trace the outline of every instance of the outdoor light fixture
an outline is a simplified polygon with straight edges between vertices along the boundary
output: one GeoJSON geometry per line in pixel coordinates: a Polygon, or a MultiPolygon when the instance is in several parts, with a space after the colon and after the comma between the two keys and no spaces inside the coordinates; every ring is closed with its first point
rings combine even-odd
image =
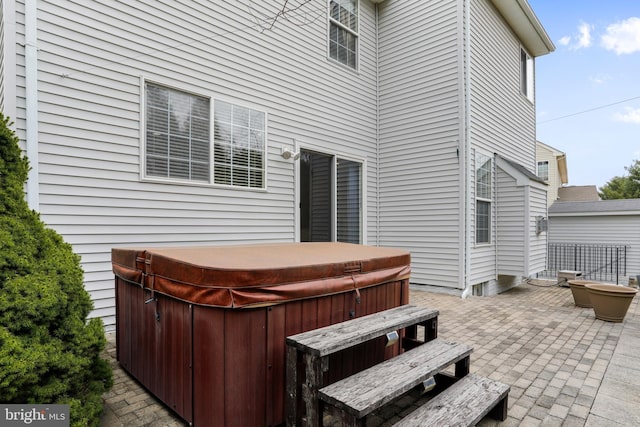
{"type": "Polygon", "coordinates": [[[288,148],[284,146],[282,146],[282,150],[281,155],[283,159],[287,160],[291,158],[293,158],[294,161],[299,159],[300,157],[300,152],[295,152],[295,153],[288,148]]]}
{"type": "Polygon", "coordinates": [[[399,335],[397,331],[394,331],[387,333],[386,336],[387,341],[386,346],[387,347],[394,345],[399,339],[399,335]]]}

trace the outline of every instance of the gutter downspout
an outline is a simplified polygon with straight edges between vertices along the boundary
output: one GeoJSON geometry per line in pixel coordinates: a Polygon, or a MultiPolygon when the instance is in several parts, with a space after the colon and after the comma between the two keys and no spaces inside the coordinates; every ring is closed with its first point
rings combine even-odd
{"type": "Polygon", "coordinates": [[[2,35],[3,39],[2,41],[4,48],[2,62],[4,69],[2,86],[4,91],[3,108],[4,117],[10,117],[15,126],[16,116],[16,66],[17,68],[16,59],[16,8],[15,1],[3,1],[1,7],[1,12],[3,19],[4,31],[2,35]]]}
{"type": "Polygon", "coordinates": [[[38,147],[38,77],[37,34],[37,0],[26,0],[25,5],[25,109],[26,133],[26,154],[29,160],[30,169],[28,175],[27,186],[27,201],[30,208],[34,210],[39,210],[39,170],[38,147]]]}
{"type": "Polygon", "coordinates": [[[462,186],[464,202],[464,211],[463,215],[464,231],[464,270],[462,298],[465,298],[471,294],[472,290],[470,282],[471,270],[471,223],[470,188],[469,177],[471,161],[471,125],[470,120],[471,98],[471,72],[470,61],[471,57],[470,26],[470,0],[465,0],[463,13],[464,17],[463,36],[464,60],[463,68],[464,74],[464,115],[463,120],[464,126],[463,135],[464,139],[463,146],[463,157],[464,163],[462,175],[464,182],[462,186]]]}
{"type": "Polygon", "coordinates": [[[381,246],[380,237],[380,223],[381,219],[380,210],[380,102],[379,98],[380,94],[379,87],[379,24],[379,4],[375,4],[375,24],[376,68],[376,137],[376,210],[376,245],[381,246]]]}

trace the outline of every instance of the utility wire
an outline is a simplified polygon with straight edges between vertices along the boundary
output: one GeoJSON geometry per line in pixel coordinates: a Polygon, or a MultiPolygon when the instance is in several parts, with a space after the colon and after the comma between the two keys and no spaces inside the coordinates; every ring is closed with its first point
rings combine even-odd
{"type": "Polygon", "coordinates": [[[595,107],[589,109],[566,115],[546,120],[538,122],[536,124],[542,124],[567,118],[575,116],[605,108],[638,99],[640,99],[640,96],[636,96],[631,98],[626,99],[612,103],[595,107]]]}

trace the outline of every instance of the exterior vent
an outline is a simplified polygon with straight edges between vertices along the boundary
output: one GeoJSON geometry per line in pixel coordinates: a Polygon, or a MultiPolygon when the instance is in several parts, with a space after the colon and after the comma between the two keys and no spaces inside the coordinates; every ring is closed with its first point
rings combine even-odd
{"type": "Polygon", "coordinates": [[[537,216],[536,219],[536,234],[539,234],[543,232],[547,232],[548,230],[548,219],[545,217],[541,216],[537,216]]]}

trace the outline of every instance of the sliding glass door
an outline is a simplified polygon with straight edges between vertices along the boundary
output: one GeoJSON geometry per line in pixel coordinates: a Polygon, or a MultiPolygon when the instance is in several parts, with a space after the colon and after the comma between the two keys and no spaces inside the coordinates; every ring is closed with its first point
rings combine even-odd
{"type": "Polygon", "coordinates": [[[336,241],[351,243],[362,243],[362,166],[360,162],[344,159],[335,156],[312,151],[302,150],[300,161],[300,241],[305,242],[336,241]]]}

